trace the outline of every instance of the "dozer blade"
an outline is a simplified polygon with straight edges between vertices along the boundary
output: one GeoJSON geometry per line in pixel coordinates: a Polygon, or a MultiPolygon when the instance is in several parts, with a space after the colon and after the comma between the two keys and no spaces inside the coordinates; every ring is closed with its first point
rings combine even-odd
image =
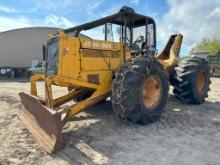
{"type": "Polygon", "coordinates": [[[63,125],[61,121],[61,114],[55,112],[43,105],[41,100],[38,97],[30,95],[23,93],[19,93],[22,103],[22,108],[19,113],[19,117],[21,121],[22,121],[29,131],[43,148],[49,153],[55,152],[56,151],[60,148],[62,147],[62,138],[61,134],[63,125]]]}

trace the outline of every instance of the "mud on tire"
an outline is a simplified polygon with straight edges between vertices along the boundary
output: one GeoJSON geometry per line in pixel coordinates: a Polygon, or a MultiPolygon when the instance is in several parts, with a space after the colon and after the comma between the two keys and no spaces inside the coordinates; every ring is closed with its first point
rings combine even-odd
{"type": "Polygon", "coordinates": [[[174,88],[173,92],[176,97],[181,100],[188,103],[195,104],[200,104],[204,102],[206,97],[208,97],[209,86],[211,82],[210,79],[210,75],[208,63],[203,59],[195,57],[193,57],[181,61],[179,62],[178,67],[175,68],[175,72],[172,78],[171,79],[171,84],[172,84],[174,88]]]}
{"type": "MultiPolygon", "coordinates": [[[[161,65],[156,59],[148,57],[139,57],[131,61],[124,63],[119,67],[115,73],[115,78],[112,84],[112,97],[111,95],[112,105],[114,110],[119,117],[125,121],[133,122],[134,123],[145,124],[156,121],[159,117],[163,111],[167,101],[169,84],[167,76],[165,71],[161,65]],[[150,78],[154,78],[159,81],[158,87],[160,94],[157,100],[157,104],[150,106],[146,106],[147,100],[146,102],[143,93],[144,85],[147,80],[151,81],[150,78]]],[[[148,87],[145,91],[146,93],[150,92],[153,94],[155,93],[148,87]]]]}

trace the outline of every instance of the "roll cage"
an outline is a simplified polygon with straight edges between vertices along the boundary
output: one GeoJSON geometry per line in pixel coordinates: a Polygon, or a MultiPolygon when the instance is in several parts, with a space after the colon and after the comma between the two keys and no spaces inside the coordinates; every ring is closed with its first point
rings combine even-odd
{"type": "Polygon", "coordinates": [[[67,34],[70,34],[75,37],[78,37],[81,31],[88,30],[98,27],[102,25],[105,25],[105,40],[107,40],[107,29],[106,31],[107,24],[113,24],[120,25],[121,27],[121,34],[122,34],[120,43],[121,42],[128,45],[132,49],[133,43],[134,45],[133,33],[133,29],[141,26],[145,28],[144,40],[146,40],[141,44],[144,44],[145,49],[144,50],[149,53],[149,49],[151,52],[155,52],[156,48],[156,25],[154,19],[150,17],[135,13],[133,9],[126,6],[123,6],[118,13],[109,16],[90,22],[81,25],[66,29],[63,31],[67,34]],[[149,36],[153,37],[153,41],[150,46],[148,44],[149,36]],[[148,25],[152,24],[152,32],[153,33],[149,34],[148,25]],[[129,36],[130,39],[129,44],[126,41],[126,36],[129,36]]]}

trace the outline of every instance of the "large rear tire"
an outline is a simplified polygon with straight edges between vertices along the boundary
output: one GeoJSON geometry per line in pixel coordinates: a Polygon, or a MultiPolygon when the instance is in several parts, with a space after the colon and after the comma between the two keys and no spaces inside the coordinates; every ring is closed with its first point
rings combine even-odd
{"type": "Polygon", "coordinates": [[[210,90],[209,86],[211,82],[210,79],[210,73],[208,63],[203,59],[195,57],[193,57],[181,61],[179,62],[178,67],[175,68],[175,72],[173,77],[171,79],[171,84],[172,84],[174,88],[173,92],[176,97],[181,100],[188,103],[195,104],[200,104],[204,102],[206,97],[208,97],[208,91],[210,90]]]}
{"type": "Polygon", "coordinates": [[[119,117],[125,121],[133,122],[134,123],[145,124],[153,122],[157,120],[163,111],[167,101],[169,84],[167,76],[165,71],[160,63],[156,59],[148,57],[138,57],[132,61],[122,64],[118,69],[115,74],[115,78],[112,84],[112,95],[111,97],[113,108],[116,113],[119,117]]]}

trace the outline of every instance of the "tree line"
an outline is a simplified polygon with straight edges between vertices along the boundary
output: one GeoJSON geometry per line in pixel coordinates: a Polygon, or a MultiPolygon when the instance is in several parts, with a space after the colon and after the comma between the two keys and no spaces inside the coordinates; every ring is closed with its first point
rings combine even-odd
{"type": "Polygon", "coordinates": [[[192,48],[190,52],[192,53],[201,52],[207,52],[211,55],[215,55],[220,54],[220,39],[209,38],[205,38],[194,47],[192,48]]]}

